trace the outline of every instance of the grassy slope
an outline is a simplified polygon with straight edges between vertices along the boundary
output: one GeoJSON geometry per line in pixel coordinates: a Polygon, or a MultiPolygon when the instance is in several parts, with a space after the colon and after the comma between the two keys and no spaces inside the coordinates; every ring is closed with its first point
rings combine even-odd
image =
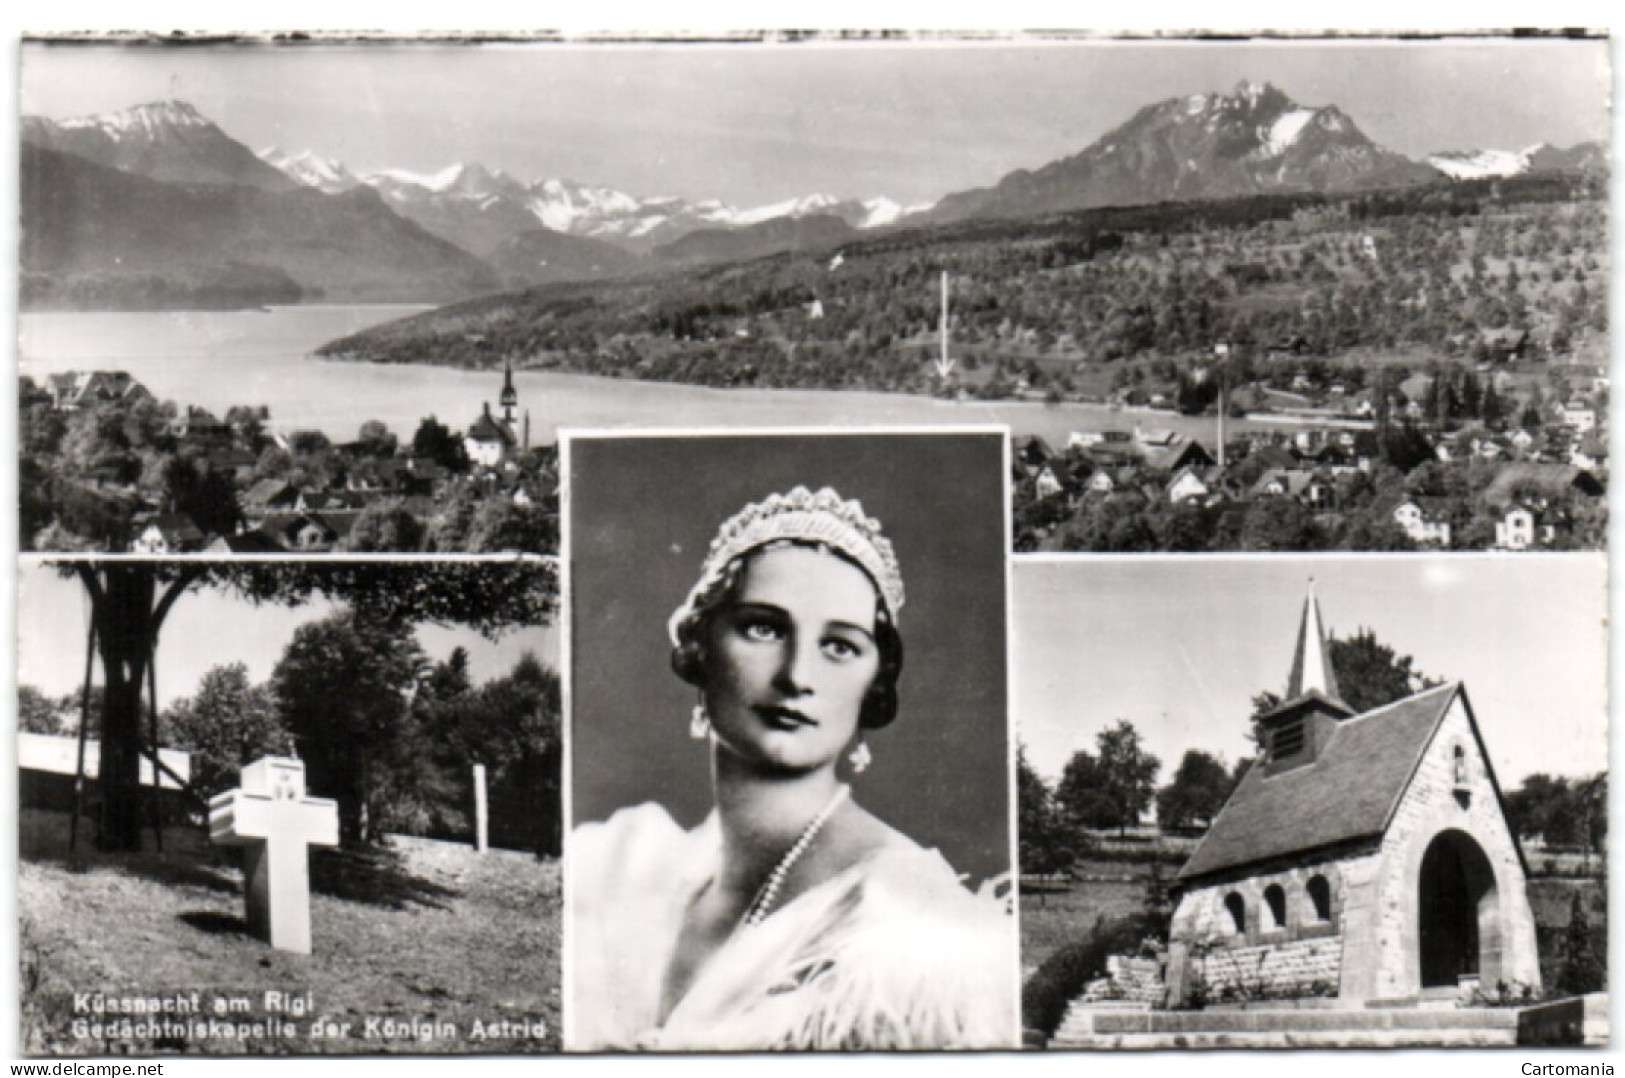
{"type": "MultiPolygon", "coordinates": [[[[1139,913],[1143,907],[1148,866],[1126,863],[1084,862],[1075,869],[1083,877],[1075,881],[1070,891],[1044,894],[1026,894],[1021,898],[1020,923],[1023,973],[1024,979],[1061,946],[1084,938],[1098,917],[1103,916],[1109,921],[1139,913]]],[[[1164,878],[1171,877],[1172,870],[1164,869],[1164,878]]]]}
{"type": "Polygon", "coordinates": [[[519,852],[493,851],[481,858],[464,846],[411,839],[396,840],[388,852],[365,857],[321,851],[313,859],[313,955],[279,952],[245,933],[241,877],[235,851],[211,848],[197,828],[173,827],[165,833],[165,852],[111,855],[89,852],[83,830],[78,854],[66,853],[67,818],[62,814],[24,811],[18,904],[21,916],[23,1050],[31,1054],[92,1054],[134,1052],[528,1052],[557,1050],[559,1025],[560,879],[558,865],[519,852]],[[313,993],[314,1007],[293,1038],[248,1043],[218,1039],[179,1043],[77,1040],[72,1037],[72,992],[173,992],[195,989],[205,995],[252,995],[257,1011],[265,989],[313,993]],[[459,1037],[422,1040],[362,1038],[366,1017],[455,1021],[459,1037]],[[473,1019],[544,1020],[546,1038],[468,1039],[473,1019]],[[308,1022],[317,1015],[353,1023],[352,1036],[335,1040],[310,1040],[308,1022]]]}

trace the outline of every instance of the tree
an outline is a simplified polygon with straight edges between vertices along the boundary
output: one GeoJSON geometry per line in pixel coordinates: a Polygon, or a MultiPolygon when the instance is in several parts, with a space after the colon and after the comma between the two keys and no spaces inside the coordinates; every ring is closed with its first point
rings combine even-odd
{"type": "Polygon", "coordinates": [[[403,551],[408,552],[418,551],[423,546],[425,526],[399,502],[387,502],[379,501],[367,506],[357,517],[343,543],[344,549],[351,552],[403,551]]]}
{"type": "Polygon", "coordinates": [[[1137,821],[1142,812],[1151,805],[1155,792],[1155,781],[1160,765],[1158,758],[1143,750],[1138,732],[1128,720],[1122,719],[1113,727],[1101,732],[1097,738],[1101,772],[1106,794],[1115,808],[1120,831],[1137,821]]]}
{"type": "Polygon", "coordinates": [[[1606,917],[1595,928],[1591,925],[1584,893],[1576,889],[1571,896],[1569,925],[1564,933],[1564,954],[1558,977],[1558,985],[1552,987],[1564,994],[1577,995],[1605,990],[1607,985],[1607,942],[1606,917]]]}
{"type": "Polygon", "coordinates": [[[1210,822],[1219,812],[1233,787],[1231,776],[1219,759],[1201,750],[1188,750],[1183,757],[1172,782],[1159,791],[1157,797],[1157,812],[1159,824],[1164,829],[1189,827],[1194,824],[1210,822]]]}
{"type": "Polygon", "coordinates": [[[1549,846],[1599,848],[1606,833],[1606,773],[1587,780],[1572,781],[1566,777],[1536,773],[1528,776],[1520,787],[1506,796],[1505,800],[1510,826],[1522,838],[1542,838],[1549,846]]]}
{"type": "Polygon", "coordinates": [[[543,853],[558,853],[562,842],[562,770],[563,754],[561,688],[559,675],[528,652],[521,655],[508,675],[480,687],[472,694],[474,722],[466,727],[467,756],[459,762],[465,770],[476,762],[486,764],[490,778],[493,830],[522,828],[524,841],[543,853]]]}
{"type": "Polygon", "coordinates": [[[206,534],[220,535],[233,533],[242,516],[237,503],[235,482],[229,474],[216,471],[205,459],[184,454],[164,457],[160,471],[167,507],[173,512],[184,513],[206,534]]]}
{"type": "Polygon", "coordinates": [[[1080,749],[1069,762],[1056,792],[1056,800],[1079,822],[1088,827],[1117,827],[1121,833],[1149,807],[1155,794],[1155,779],[1161,763],[1141,747],[1139,734],[1128,720],[1123,719],[1113,726],[1098,732],[1096,740],[1097,756],[1080,749]]]}
{"type": "Polygon", "coordinates": [[[1219,394],[1218,381],[1216,377],[1210,376],[1205,372],[1199,371],[1193,374],[1179,373],[1176,386],[1175,398],[1176,406],[1181,413],[1187,415],[1200,415],[1215,404],[1219,394]]]}
{"type": "Polygon", "coordinates": [[[540,508],[515,506],[506,496],[494,495],[481,502],[474,513],[467,532],[465,549],[471,553],[515,552],[546,553],[557,549],[557,521],[540,508]]]}
{"type": "Polygon", "coordinates": [[[1339,549],[1364,552],[1407,551],[1416,549],[1416,543],[1390,513],[1373,512],[1368,509],[1350,515],[1343,529],[1340,541],[1337,545],[1339,549]]]}
{"type": "Polygon", "coordinates": [[[1054,792],[1054,803],[1072,826],[1099,828],[1113,826],[1116,822],[1114,808],[1107,797],[1097,758],[1086,749],[1079,749],[1068,761],[1054,792]]]}
{"type": "Polygon", "coordinates": [[[443,467],[455,472],[465,471],[468,463],[462,440],[446,426],[438,422],[433,415],[423,419],[412,440],[412,452],[415,457],[428,458],[443,467]]]}
{"type": "Polygon", "coordinates": [[[1246,511],[1239,540],[1240,549],[1247,551],[1296,551],[1316,549],[1321,543],[1320,534],[1312,511],[1294,498],[1281,496],[1257,499],[1246,511]]]}
{"type": "Polygon", "coordinates": [[[268,688],[250,684],[244,663],[214,666],[205,673],[194,696],[176,701],[161,718],[161,739],[176,746],[192,750],[191,784],[206,797],[237,785],[241,767],[266,754],[288,755],[293,738],[278,714],[274,698],[268,688]]]}
{"type": "Polygon", "coordinates": [[[55,734],[62,731],[59,704],[30,685],[19,685],[17,690],[18,698],[18,729],[27,733],[55,734]]]}
{"type": "Polygon", "coordinates": [[[271,682],[283,723],[295,734],[309,770],[311,786],[331,791],[338,803],[341,842],[351,846],[374,839],[379,778],[374,765],[398,739],[425,662],[412,629],[403,623],[377,620],[346,610],[298,629],[273,672],[271,682]]]}
{"type": "Polygon", "coordinates": [[[372,454],[382,456],[393,456],[397,448],[397,438],[381,420],[368,420],[360,426],[357,440],[372,454]]]}
{"type": "Polygon", "coordinates": [[[1348,638],[1329,638],[1327,651],[1343,701],[1358,714],[1409,696],[1434,683],[1412,667],[1412,657],[1397,655],[1392,648],[1380,642],[1371,630],[1362,628],[1348,638]]]}
{"type": "Polygon", "coordinates": [[[240,442],[251,448],[257,447],[264,436],[264,423],[269,417],[269,410],[264,406],[254,406],[234,405],[225,412],[224,420],[232,429],[240,442]]]}
{"type": "Polygon", "coordinates": [[[1075,859],[1072,829],[1067,826],[1057,806],[1055,796],[1043,778],[1026,760],[1024,746],[1018,746],[1017,768],[1018,790],[1018,870],[1024,873],[1050,873],[1068,870],[1075,859]]]}
{"type": "Polygon", "coordinates": [[[143,750],[142,697],[164,623],[179,598],[195,587],[210,586],[234,591],[249,602],[297,605],[317,591],[376,619],[463,625],[493,638],[513,626],[546,624],[556,605],[556,571],[552,563],[438,563],[430,569],[408,563],[310,562],[84,562],[61,565],[62,573],[79,577],[90,601],[92,634],[102,673],[100,716],[101,759],[98,783],[102,797],[97,841],[104,849],[139,850],[143,793],[138,762],[143,750]]]}

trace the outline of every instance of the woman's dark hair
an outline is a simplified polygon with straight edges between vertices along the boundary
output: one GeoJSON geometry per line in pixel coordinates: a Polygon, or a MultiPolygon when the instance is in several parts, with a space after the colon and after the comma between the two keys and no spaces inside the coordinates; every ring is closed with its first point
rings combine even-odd
{"type": "MultiPolygon", "coordinates": [[[[765,548],[758,547],[737,558],[729,564],[713,586],[695,598],[693,609],[678,622],[676,629],[677,643],[671,651],[671,667],[680,679],[697,687],[704,689],[706,656],[705,643],[716,617],[728,607],[737,596],[744,566],[765,548]]],[[[860,729],[877,729],[887,726],[896,716],[898,701],[897,683],[903,666],[904,653],[902,640],[887,611],[876,585],[876,612],[874,636],[879,658],[879,668],[861,706],[859,718],[860,729]]],[[[874,581],[862,566],[839,551],[821,544],[793,541],[789,544],[827,552],[858,568],[873,585],[874,581]]]]}

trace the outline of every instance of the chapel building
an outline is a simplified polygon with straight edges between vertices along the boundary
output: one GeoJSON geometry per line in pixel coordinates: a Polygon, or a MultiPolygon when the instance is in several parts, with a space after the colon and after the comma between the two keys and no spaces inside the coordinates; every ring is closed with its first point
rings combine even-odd
{"type": "Polygon", "coordinates": [[[1318,604],[1311,590],[1303,610],[1285,701],[1261,717],[1263,749],[1177,877],[1167,968],[1167,1004],[1176,1008],[1230,1000],[1332,997],[1353,1004],[1448,999],[1541,989],[1535,927],[1526,889],[1526,865],[1505,814],[1501,792],[1463,684],[1436,685],[1358,715],[1343,701],[1330,662],[1318,604]]]}

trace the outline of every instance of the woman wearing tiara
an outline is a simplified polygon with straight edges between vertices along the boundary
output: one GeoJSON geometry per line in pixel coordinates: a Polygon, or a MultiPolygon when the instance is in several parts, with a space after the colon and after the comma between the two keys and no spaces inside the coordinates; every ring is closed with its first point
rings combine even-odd
{"type": "Polygon", "coordinates": [[[673,671],[700,691],[690,731],[710,749],[714,809],[699,827],[686,833],[658,805],[644,804],[577,830],[570,848],[572,1049],[727,1050],[795,1049],[858,1050],[1014,1047],[1017,1035],[1014,925],[1001,899],[967,892],[945,861],[865,810],[836,772],[843,758],[860,774],[871,756],[867,736],[896,717],[903,648],[897,625],[905,594],[897,560],[877,522],[833,491],[800,488],[747,507],[721,526],[690,595],[669,619],[673,671]]]}

